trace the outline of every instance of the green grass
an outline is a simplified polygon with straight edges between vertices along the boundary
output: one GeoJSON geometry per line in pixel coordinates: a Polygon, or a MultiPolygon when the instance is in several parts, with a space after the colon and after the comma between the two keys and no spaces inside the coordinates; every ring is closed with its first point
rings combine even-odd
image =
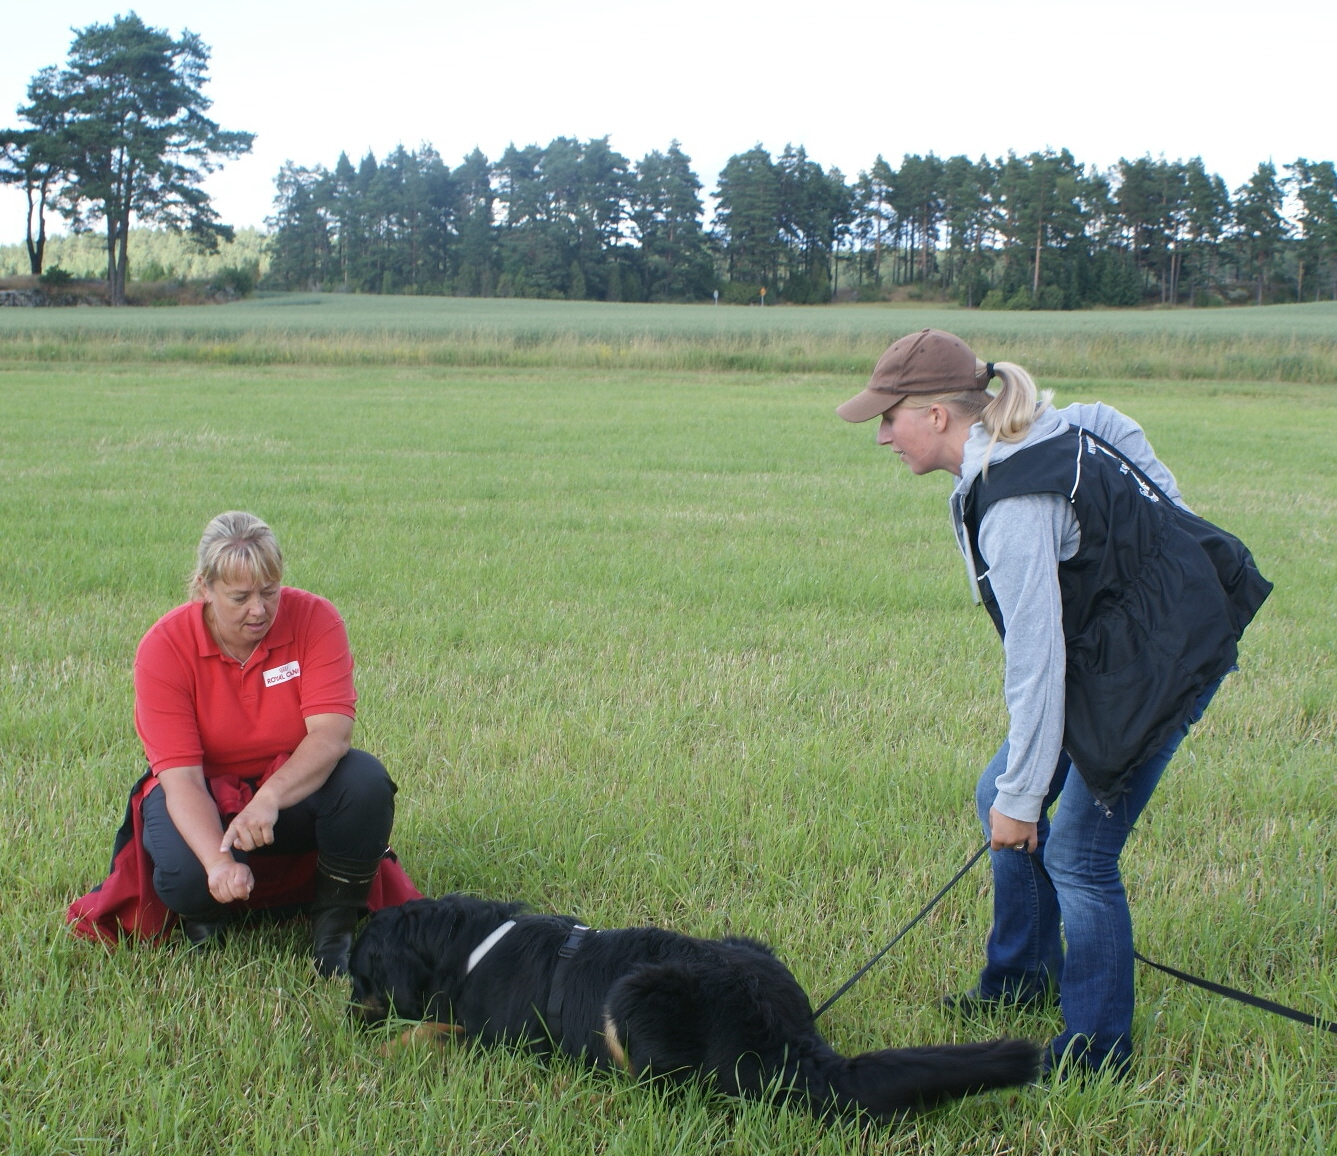
{"type": "Polygon", "coordinates": [[[1331,383],[1337,379],[1337,303],[1237,309],[1050,313],[984,313],[956,309],[875,305],[808,308],[614,305],[574,302],[291,294],[266,296],[226,306],[198,306],[167,309],[0,309],[0,357],[13,361],[154,361],[235,364],[399,365],[630,370],[864,373],[891,340],[925,325],[950,328],[967,338],[986,360],[1015,360],[1046,376],[1331,383]]]}
{"type": "MultiPolygon", "coordinates": [[[[344,985],[317,980],[305,958],[302,924],[243,929],[221,953],[192,959],[176,946],[106,950],[68,938],[63,908],[104,873],[112,834],[141,756],[131,723],[130,657],[144,629],[179,600],[199,529],[222,508],[252,508],[276,526],[292,581],[332,597],[347,617],[359,668],[358,742],[384,759],[401,788],[394,844],[420,887],[526,900],[607,927],[651,921],[699,934],[753,934],[773,943],[818,1003],[891,936],[979,845],[970,802],[975,776],[1004,733],[998,644],[984,616],[970,605],[945,518],[946,477],[914,478],[831,411],[867,373],[643,369],[549,366],[246,364],[114,358],[119,326],[168,322],[88,310],[49,331],[57,359],[0,362],[0,758],[7,879],[0,911],[0,1140],[10,1152],[606,1152],[1149,1153],[1326,1152],[1337,1129],[1331,1038],[1141,970],[1133,1081],[979,1096],[890,1129],[818,1125],[800,1113],[658,1091],[513,1053],[403,1049],[387,1058],[343,1020],[344,985]]],[[[1242,663],[1173,767],[1124,858],[1140,948],[1151,957],[1337,1019],[1333,806],[1337,398],[1328,384],[1137,381],[1104,374],[1053,381],[1062,401],[1105,399],[1140,418],[1196,508],[1247,540],[1277,590],[1246,638],[1242,663]]],[[[968,1026],[939,1015],[936,997],[972,982],[989,917],[988,874],[979,867],[824,1019],[841,1050],[1056,1030],[1052,1014],[968,1026]]],[[[311,337],[310,351],[376,330],[377,300],[326,299],[344,321],[311,337]]],[[[779,327],[838,311],[694,309],[664,314],[736,317],[779,327]]],[[[505,304],[519,332],[543,333],[562,307],[505,304]]],[[[1077,317],[1048,332],[1032,314],[1004,320],[1071,351],[1077,317]]],[[[919,323],[914,312],[866,312],[894,335],[919,323]]],[[[1119,317],[1089,340],[1116,343],[1134,323],[1119,317]]],[[[1190,347],[1206,345],[1221,311],[1204,314],[1190,347]]],[[[267,317],[265,301],[208,317],[267,317]]],[[[260,322],[227,340],[268,342],[260,322]]]]}

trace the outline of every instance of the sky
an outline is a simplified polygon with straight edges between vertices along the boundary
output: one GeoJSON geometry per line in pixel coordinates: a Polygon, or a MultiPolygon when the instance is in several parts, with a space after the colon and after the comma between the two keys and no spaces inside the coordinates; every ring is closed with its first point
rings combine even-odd
{"type": "MultiPolygon", "coordinates": [[[[1337,160],[1330,59],[1337,36],[1337,5],[1328,0],[1216,0],[918,0],[639,2],[608,0],[320,0],[139,0],[132,7],[145,22],[176,35],[188,28],[209,45],[211,115],[222,127],[257,133],[252,154],[226,164],[205,186],[227,224],[262,227],[273,210],[274,178],[283,162],[332,167],[342,150],[353,158],[431,143],[451,166],[476,147],[495,160],[508,145],[603,137],[632,161],[679,140],[708,195],[728,157],[760,144],[776,155],[789,143],[806,147],[809,158],[852,179],[881,155],[896,164],[904,154],[1000,156],[1066,146],[1080,162],[1106,168],[1124,157],[1200,158],[1234,190],[1264,161],[1337,160]]],[[[65,63],[73,31],[132,10],[111,0],[8,4],[0,40],[0,126],[14,125],[30,78],[44,65],[65,63]]],[[[0,189],[0,244],[22,241],[25,203],[17,190],[0,189]]]]}

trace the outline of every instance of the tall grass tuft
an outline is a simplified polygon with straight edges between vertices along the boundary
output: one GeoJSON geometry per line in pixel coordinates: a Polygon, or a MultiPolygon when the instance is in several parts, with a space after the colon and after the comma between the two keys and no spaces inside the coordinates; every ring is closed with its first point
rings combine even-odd
{"type": "Polygon", "coordinates": [[[848,306],[823,309],[610,305],[579,302],[281,295],[223,306],[149,310],[0,310],[0,355],[13,362],[178,362],[227,365],[414,366],[790,373],[861,373],[899,335],[927,325],[954,330],[973,343],[985,359],[1018,361],[1040,375],[1067,377],[1325,383],[1337,382],[1337,305],[1328,303],[1244,309],[998,315],[948,309],[848,306]]]}

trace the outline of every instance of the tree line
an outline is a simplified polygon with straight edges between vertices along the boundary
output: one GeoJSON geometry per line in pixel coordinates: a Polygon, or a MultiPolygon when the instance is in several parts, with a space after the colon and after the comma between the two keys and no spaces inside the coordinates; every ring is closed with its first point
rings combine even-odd
{"type": "Polygon", "coordinates": [[[706,227],[699,179],[677,141],[632,163],[601,137],[583,142],[562,136],[543,146],[509,147],[495,163],[477,149],[452,169],[430,145],[352,160],[342,153],[333,168],[283,166],[271,229],[271,279],[286,286],[389,293],[444,293],[637,301],[694,300],[720,292],[724,300],[822,302],[840,293],[880,296],[899,288],[988,308],[1050,308],[1239,300],[1337,299],[1337,176],[1333,162],[1298,159],[1281,170],[1266,161],[1234,192],[1200,160],[1122,159],[1107,171],[1079,163],[1067,149],[988,159],[906,155],[897,167],[880,156],[852,182],[791,144],[775,157],[760,145],[731,157],[717,177],[714,220],[706,227]]]}
{"type": "MultiPolygon", "coordinates": [[[[476,149],[453,168],[429,144],[353,161],[343,152],[331,168],[285,163],[277,177],[267,280],[277,287],[354,291],[644,301],[824,302],[845,295],[950,299],[985,308],[1078,308],[1093,305],[1337,299],[1337,175],[1332,161],[1264,162],[1234,191],[1200,160],[1122,159],[1108,169],[1078,162],[1068,149],[979,158],[906,155],[897,166],[880,156],[852,181],[790,144],[776,157],[759,145],[730,157],[715,180],[713,216],[707,224],[700,181],[677,140],[633,162],[602,139],[557,138],[545,145],[510,146],[494,161],[476,149]]],[[[22,188],[28,205],[26,248],[31,271],[42,274],[49,215],[58,214],[79,234],[103,225],[106,273],[112,302],[124,302],[131,222],[182,234],[206,252],[233,237],[201,186],[208,173],[251,148],[253,133],[224,130],[206,116],[207,47],[189,31],[176,38],[130,15],[76,31],[65,68],[43,67],[30,82],[18,127],[0,130],[0,180],[22,188]]]]}
{"type": "MultiPolygon", "coordinates": [[[[141,229],[132,225],[128,238],[130,282],[182,283],[196,281],[219,283],[246,275],[254,286],[268,271],[269,235],[256,227],[236,227],[232,241],[221,243],[213,253],[201,249],[188,235],[163,229],[141,229]]],[[[69,279],[105,279],[106,264],[105,239],[95,233],[54,233],[45,239],[43,283],[53,287],[69,279]]],[[[24,242],[0,245],[0,278],[19,276],[30,272],[30,259],[24,242]]]]}
{"type": "Polygon", "coordinates": [[[584,143],[561,137],[546,146],[510,147],[493,163],[477,149],[452,170],[429,145],[413,151],[399,146],[379,162],[370,152],[355,167],[345,152],[331,170],[285,164],[277,179],[276,211],[271,226],[271,279],[286,286],[392,293],[446,293],[611,300],[684,300],[708,296],[714,285],[713,257],[702,222],[701,186],[676,142],[663,152],[653,151],[633,166],[603,138],[584,143]]]}

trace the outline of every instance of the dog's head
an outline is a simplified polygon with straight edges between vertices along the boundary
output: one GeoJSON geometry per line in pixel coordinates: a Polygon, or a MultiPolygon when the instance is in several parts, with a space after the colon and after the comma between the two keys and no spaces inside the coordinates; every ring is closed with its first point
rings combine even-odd
{"type": "Polygon", "coordinates": [[[365,923],[351,950],[349,970],[352,988],[350,1014],[366,1025],[376,1025],[391,1015],[404,1019],[450,1021],[450,1010],[465,976],[469,953],[498,926],[525,910],[523,904],[492,902],[452,893],[439,899],[411,900],[401,906],[379,910],[365,923]]]}

